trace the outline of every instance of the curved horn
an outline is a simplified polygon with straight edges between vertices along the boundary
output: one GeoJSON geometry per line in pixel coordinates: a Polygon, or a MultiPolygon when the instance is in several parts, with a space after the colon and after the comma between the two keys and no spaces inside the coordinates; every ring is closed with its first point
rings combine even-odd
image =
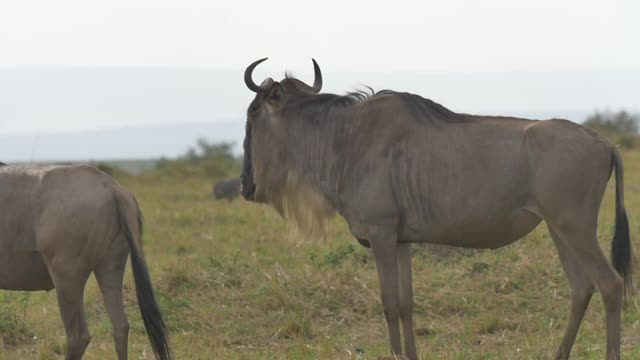
{"type": "Polygon", "coordinates": [[[252,91],[258,93],[262,92],[266,90],[260,86],[254,83],[252,79],[252,73],[255,67],[261,63],[268,59],[268,58],[265,57],[254,62],[247,67],[245,71],[244,78],[245,83],[248,88],[252,91]]]}
{"type": "Polygon", "coordinates": [[[317,93],[319,93],[322,87],[323,82],[322,77],[321,71],[316,61],[312,57],[312,60],[314,68],[314,83],[312,87],[313,90],[317,93]]]}

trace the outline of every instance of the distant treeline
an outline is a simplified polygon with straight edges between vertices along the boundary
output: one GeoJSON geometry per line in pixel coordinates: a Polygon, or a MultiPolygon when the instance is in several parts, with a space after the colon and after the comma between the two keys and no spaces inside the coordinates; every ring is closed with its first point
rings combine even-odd
{"type": "Polygon", "coordinates": [[[235,143],[222,142],[216,143],[210,142],[204,138],[199,138],[195,146],[188,149],[185,154],[176,159],[172,160],[164,158],[159,160],[156,165],[156,170],[169,173],[173,175],[202,175],[213,178],[222,178],[227,176],[240,174],[241,163],[242,159],[234,156],[232,151],[235,143]]]}
{"type": "Polygon", "coordinates": [[[638,134],[640,118],[638,114],[631,113],[624,110],[615,112],[607,110],[608,111],[596,111],[586,119],[583,125],[587,126],[608,137],[619,145],[624,148],[634,148],[638,142],[638,134]]]}
{"type": "MultiPolygon", "coordinates": [[[[152,173],[161,176],[205,176],[214,179],[219,179],[230,177],[239,176],[241,168],[242,158],[235,157],[232,150],[235,144],[226,142],[211,142],[203,138],[199,138],[196,142],[195,146],[191,147],[182,155],[175,159],[162,158],[156,161],[154,166],[150,169],[142,172],[147,174],[152,173]]],[[[117,162],[106,162],[92,162],[91,164],[105,172],[115,176],[124,176],[132,174],[119,166],[117,162]]]]}

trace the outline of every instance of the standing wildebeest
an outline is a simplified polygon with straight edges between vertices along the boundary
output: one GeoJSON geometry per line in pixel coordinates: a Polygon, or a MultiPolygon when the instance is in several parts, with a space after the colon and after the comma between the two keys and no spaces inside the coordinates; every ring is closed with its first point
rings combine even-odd
{"type": "Polygon", "coordinates": [[[335,209],[345,218],[354,236],[364,245],[372,248],[379,276],[381,296],[393,354],[402,354],[400,320],[403,326],[405,354],[411,359],[417,359],[412,320],[412,292],[410,242],[425,242],[473,248],[497,248],[517,241],[545,219],[572,289],[571,311],[567,329],[557,354],[558,359],[568,358],[580,323],[595,288],[599,288],[605,305],[607,329],[607,357],[612,360],[620,357],[621,308],[624,290],[631,287],[631,247],[623,199],[623,170],[620,154],[612,144],[591,130],[565,120],[538,121],[501,117],[486,117],[455,113],[432,101],[413,94],[385,90],[374,94],[353,93],[345,96],[319,93],[322,83],[320,70],[314,60],[315,81],[313,87],[288,76],[279,83],[270,78],[258,85],[250,78],[253,70],[264,58],[250,65],[245,72],[245,85],[257,94],[248,108],[241,192],[246,199],[270,204],[301,228],[315,230],[335,209]],[[596,235],[598,211],[612,168],[616,175],[616,229],[611,249],[613,267],[598,246],[596,235]]]}
{"type": "Polygon", "coordinates": [[[214,197],[216,199],[226,199],[230,202],[236,197],[240,194],[241,184],[241,180],[238,176],[237,178],[227,179],[216,182],[213,189],[214,197]]]}
{"type": "Polygon", "coordinates": [[[114,341],[119,360],[126,359],[129,327],[123,304],[123,277],[129,252],[142,317],[154,351],[159,359],[170,359],[165,326],[155,299],[141,246],[142,216],[134,196],[109,176],[90,166],[1,166],[0,174],[0,290],[50,290],[56,288],[59,306],[67,337],[66,359],[80,359],[90,340],[84,313],[83,298],[86,281],[93,271],[99,286],[112,327],[114,341]]]}

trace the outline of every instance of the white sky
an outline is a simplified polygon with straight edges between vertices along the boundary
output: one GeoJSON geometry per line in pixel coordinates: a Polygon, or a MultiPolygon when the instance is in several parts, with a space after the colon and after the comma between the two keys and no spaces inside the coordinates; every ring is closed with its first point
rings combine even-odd
{"type": "Polygon", "coordinates": [[[66,0],[1,0],[0,5],[0,66],[27,65],[97,65],[188,66],[238,68],[259,57],[270,56],[266,69],[307,69],[309,56],[317,58],[325,70],[407,71],[470,71],[640,69],[640,0],[515,0],[379,1],[307,1],[297,0],[275,1],[205,0],[112,0],[108,1],[66,0]]]}
{"type": "MultiPolygon", "coordinates": [[[[267,76],[280,79],[287,69],[305,81],[312,81],[311,56],[318,60],[325,78],[324,91],[342,93],[370,85],[378,90],[387,88],[418,93],[456,111],[479,114],[514,115],[538,118],[563,117],[579,122],[595,109],[640,111],[640,0],[444,0],[440,1],[282,0],[0,0],[0,160],[49,158],[108,157],[126,156],[98,146],[110,141],[95,130],[171,124],[197,133],[198,124],[232,122],[233,141],[242,142],[245,111],[254,94],[247,90],[241,78],[245,67],[254,60],[266,56],[271,58],[254,72],[257,83],[267,76]],[[54,141],[45,136],[63,133],[87,133],[87,137],[62,137],[54,141]]],[[[163,143],[160,135],[134,139],[135,148],[147,150],[142,156],[176,155],[182,145],[194,142],[192,133],[167,130],[173,143],[163,143]]],[[[204,127],[201,134],[213,139],[225,132],[204,127]]],[[[118,148],[129,149],[118,136],[118,148]]]]}

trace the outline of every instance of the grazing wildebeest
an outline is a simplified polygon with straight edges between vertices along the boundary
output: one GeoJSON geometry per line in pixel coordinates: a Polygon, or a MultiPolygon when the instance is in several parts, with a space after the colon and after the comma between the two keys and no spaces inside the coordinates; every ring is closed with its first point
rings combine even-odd
{"type": "Polygon", "coordinates": [[[66,359],[80,359],[90,341],[83,306],[83,298],[86,281],[93,271],[103,296],[105,307],[112,326],[113,339],[119,360],[127,359],[128,334],[129,326],[123,304],[123,277],[128,256],[131,252],[131,264],[136,286],[137,297],[143,320],[154,351],[159,359],[170,359],[166,330],[155,298],[141,246],[142,216],[134,196],[108,175],[90,166],[24,166],[11,165],[0,167],[0,289],[33,291],[56,289],[59,306],[67,337],[66,359]]]}
{"type": "Polygon", "coordinates": [[[404,354],[411,359],[417,359],[412,320],[413,311],[410,242],[424,242],[472,248],[497,248],[517,241],[545,219],[572,289],[569,323],[556,356],[559,360],[568,358],[578,329],[595,287],[599,289],[605,305],[607,330],[607,357],[612,360],[620,357],[621,309],[624,291],[631,288],[631,247],[623,199],[623,169],[620,154],[612,144],[591,130],[565,120],[536,121],[516,118],[479,116],[456,113],[432,101],[413,94],[386,90],[371,94],[353,93],[343,96],[319,93],[322,83],[320,68],[313,60],[315,79],[313,87],[287,75],[280,83],[268,77],[260,86],[252,81],[252,70],[266,58],[251,64],[245,71],[245,85],[257,95],[248,107],[242,179],[242,195],[249,200],[268,203],[303,229],[315,229],[335,210],[345,218],[354,236],[361,244],[372,247],[380,282],[382,303],[387,322],[392,353],[402,355],[400,319],[404,335],[404,354]],[[612,266],[597,243],[596,232],[598,211],[612,168],[616,176],[616,228],[611,248],[612,266]]]}
{"type": "Polygon", "coordinates": [[[230,202],[236,197],[240,194],[241,184],[241,180],[238,176],[237,178],[227,179],[216,182],[213,188],[214,198],[219,200],[220,199],[226,199],[230,202]]]}

